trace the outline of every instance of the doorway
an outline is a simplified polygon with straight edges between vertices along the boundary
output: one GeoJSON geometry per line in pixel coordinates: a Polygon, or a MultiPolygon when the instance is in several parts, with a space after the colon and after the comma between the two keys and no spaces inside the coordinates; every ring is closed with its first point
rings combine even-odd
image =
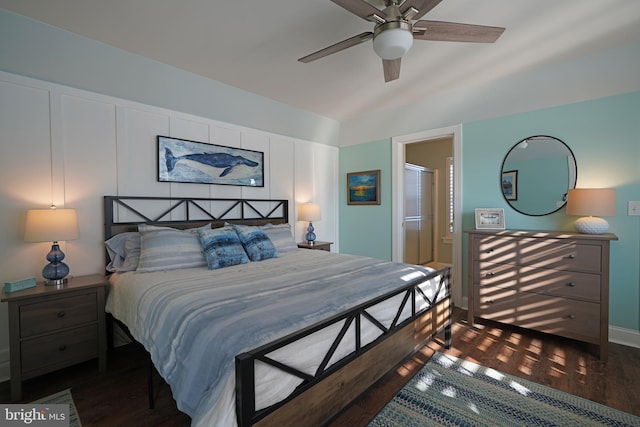
{"type": "MultiPolygon", "coordinates": [[[[405,148],[410,144],[423,143],[442,138],[450,138],[453,152],[452,160],[453,190],[451,204],[452,208],[451,241],[450,245],[452,253],[451,270],[452,274],[451,279],[453,301],[456,306],[465,308],[467,305],[462,290],[462,217],[461,213],[462,203],[462,149],[461,126],[458,125],[400,136],[392,138],[392,190],[393,194],[392,207],[392,260],[401,262],[404,258],[404,228],[403,224],[404,216],[404,166],[406,162],[414,163],[416,162],[406,158],[405,148]]],[[[436,234],[436,239],[440,245],[443,237],[436,234]]]]}
{"type": "Polygon", "coordinates": [[[435,184],[436,180],[434,171],[425,167],[405,162],[404,177],[404,236],[405,243],[404,256],[404,262],[417,265],[427,265],[435,261],[434,254],[434,240],[435,184]]]}

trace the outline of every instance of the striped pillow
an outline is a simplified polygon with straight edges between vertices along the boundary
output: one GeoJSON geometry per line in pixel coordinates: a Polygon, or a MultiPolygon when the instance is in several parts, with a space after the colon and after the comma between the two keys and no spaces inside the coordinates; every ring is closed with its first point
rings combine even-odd
{"type": "Polygon", "coordinates": [[[260,261],[272,258],[277,258],[278,254],[273,244],[261,228],[254,226],[234,225],[235,230],[237,233],[244,249],[251,261],[260,261]]]}
{"type": "Polygon", "coordinates": [[[226,226],[227,227],[218,228],[210,230],[199,230],[200,242],[205,254],[207,264],[209,269],[212,270],[239,264],[245,264],[249,262],[249,259],[234,228],[226,226]]]}
{"type": "Polygon", "coordinates": [[[207,266],[207,264],[197,232],[171,229],[152,229],[140,232],[140,237],[141,249],[137,272],[149,272],[207,266]]]}
{"type": "Polygon", "coordinates": [[[270,239],[279,255],[284,253],[297,251],[298,248],[292,234],[290,225],[287,223],[278,225],[268,224],[261,227],[269,239],[270,239]]]}

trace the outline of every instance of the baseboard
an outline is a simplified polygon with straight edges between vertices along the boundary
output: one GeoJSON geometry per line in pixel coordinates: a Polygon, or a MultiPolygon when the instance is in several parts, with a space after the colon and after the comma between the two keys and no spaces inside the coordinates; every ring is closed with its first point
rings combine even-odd
{"type": "Polygon", "coordinates": [[[640,348],[640,331],[631,330],[615,326],[609,326],[609,341],[614,343],[637,348],[640,348]]]}

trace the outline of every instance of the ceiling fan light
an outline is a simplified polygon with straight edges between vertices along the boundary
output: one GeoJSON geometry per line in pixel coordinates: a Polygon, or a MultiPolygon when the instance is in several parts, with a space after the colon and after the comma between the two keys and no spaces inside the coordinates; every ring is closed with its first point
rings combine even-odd
{"type": "Polygon", "coordinates": [[[373,41],[373,48],[376,54],[381,58],[385,60],[394,60],[400,58],[406,54],[412,46],[413,38],[412,32],[402,28],[390,28],[375,35],[373,41]]]}

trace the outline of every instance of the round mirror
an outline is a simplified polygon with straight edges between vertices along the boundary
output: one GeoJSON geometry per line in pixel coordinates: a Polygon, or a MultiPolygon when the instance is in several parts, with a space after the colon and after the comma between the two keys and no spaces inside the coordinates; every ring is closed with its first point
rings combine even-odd
{"type": "Polygon", "coordinates": [[[562,208],[566,202],[568,190],[575,187],[577,176],[576,161],[572,151],[563,141],[551,136],[538,135],[525,138],[514,145],[504,158],[501,171],[501,190],[504,197],[511,207],[524,214],[534,216],[548,215],[562,208]]]}

